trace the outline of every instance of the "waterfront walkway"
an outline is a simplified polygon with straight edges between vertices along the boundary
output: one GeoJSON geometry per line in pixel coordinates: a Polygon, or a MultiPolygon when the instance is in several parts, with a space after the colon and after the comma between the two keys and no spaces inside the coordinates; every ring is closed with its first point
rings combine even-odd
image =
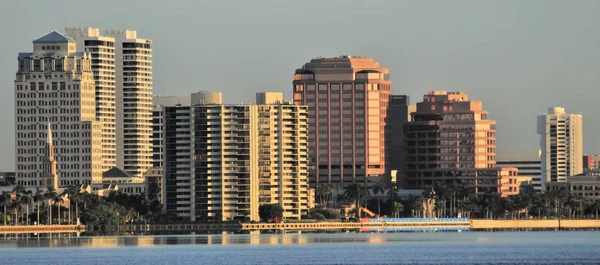
{"type": "Polygon", "coordinates": [[[38,233],[71,233],[82,232],[86,230],[86,225],[32,225],[2,226],[0,224],[0,234],[15,234],[38,233]]]}

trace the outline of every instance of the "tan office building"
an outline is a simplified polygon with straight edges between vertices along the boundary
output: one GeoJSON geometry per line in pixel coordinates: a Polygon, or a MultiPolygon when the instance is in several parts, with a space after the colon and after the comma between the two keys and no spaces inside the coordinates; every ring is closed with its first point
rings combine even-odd
{"type": "Polygon", "coordinates": [[[293,84],[294,103],[308,106],[310,173],[310,185],[315,188],[321,183],[337,183],[346,184],[367,182],[369,178],[375,179],[385,174],[385,138],[384,134],[391,83],[388,69],[382,67],[372,59],[352,56],[343,56],[334,58],[321,58],[313,59],[295,72],[293,84]]]}
{"type": "Polygon", "coordinates": [[[422,188],[433,185],[437,182],[449,183],[462,181],[474,188],[476,192],[515,192],[508,186],[516,185],[517,168],[495,168],[496,149],[495,142],[496,122],[487,118],[488,112],[483,109],[481,101],[469,100],[468,95],[462,92],[431,91],[423,97],[423,101],[418,103],[416,111],[412,113],[412,121],[405,126],[406,132],[407,163],[405,184],[406,188],[422,188]],[[510,177],[510,181],[501,181],[502,176],[510,177]],[[503,190],[502,186],[508,187],[503,190]]]}
{"type": "Polygon", "coordinates": [[[47,158],[45,149],[49,138],[53,139],[59,186],[89,184],[102,180],[102,125],[96,116],[96,95],[91,58],[88,53],[78,52],[75,41],[64,35],[54,31],[33,41],[33,52],[18,53],[18,69],[15,81],[15,107],[16,183],[25,186],[44,186],[43,175],[47,173],[44,169],[47,158]],[[52,135],[48,136],[48,124],[50,124],[52,135]]]}

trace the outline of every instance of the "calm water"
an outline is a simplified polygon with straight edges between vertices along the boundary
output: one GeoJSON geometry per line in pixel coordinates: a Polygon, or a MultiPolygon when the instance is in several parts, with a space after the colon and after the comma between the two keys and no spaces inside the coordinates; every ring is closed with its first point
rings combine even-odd
{"type": "Polygon", "coordinates": [[[173,236],[89,237],[64,236],[49,238],[40,238],[34,237],[17,239],[0,237],[0,264],[194,264],[384,264],[600,264],[600,232],[588,231],[584,232],[479,232],[453,233],[335,233],[267,235],[207,235],[173,236]]]}

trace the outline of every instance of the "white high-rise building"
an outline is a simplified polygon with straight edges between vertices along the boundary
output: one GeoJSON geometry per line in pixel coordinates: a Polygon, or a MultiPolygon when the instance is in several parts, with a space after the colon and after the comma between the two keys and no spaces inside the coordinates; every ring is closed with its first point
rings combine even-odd
{"type": "Polygon", "coordinates": [[[67,28],[68,34],[76,40],[79,45],[84,45],[79,49],[89,52],[92,57],[92,66],[96,82],[97,116],[106,123],[103,130],[103,146],[104,152],[103,157],[105,171],[115,165],[136,177],[141,177],[152,165],[152,151],[151,147],[152,127],[152,40],[137,39],[137,32],[133,30],[109,30],[104,32],[104,36],[100,35],[99,28],[67,28]]]}
{"type": "Polygon", "coordinates": [[[542,190],[546,191],[546,183],[551,182],[565,182],[568,177],[582,173],[583,169],[583,135],[582,114],[566,114],[564,108],[560,107],[549,108],[548,114],[538,116],[538,133],[541,137],[541,152],[542,190]]]}
{"type": "Polygon", "coordinates": [[[28,186],[48,186],[44,178],[49,174],[48,163],[47,139],[52,139],[56,166],[59,186],[89,184],[102,181],[102,126],[96,115],[96,95],[90,54],[76,51],[76,42],[72,39],[54,31],[33,41],[33,52],[18,53],[18,69],[15,80],[15,106],[16,180],[17,184],[28,186]],[[50,137],[47,132],[53,133],[50,137]]]}
{"type": "Polygon", "coordinates": [[[102,162],[103,170],[106,171],[116,166],[116,139],[117,135],[116,126],[116,105],[115,82],[115,38],[111,37],[100,36],[99,28],[66,28],[66,34],[75,40],[77,44],[78,51],[82,52],[84,51],[90,54],[92,61],[92,70],[96,87],[96,116],[102,123],[102,162]]]}

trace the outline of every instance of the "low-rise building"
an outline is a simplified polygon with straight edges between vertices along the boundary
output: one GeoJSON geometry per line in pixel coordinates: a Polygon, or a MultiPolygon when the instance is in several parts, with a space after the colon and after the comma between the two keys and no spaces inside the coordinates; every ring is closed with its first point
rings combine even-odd
{"type": "Polygon", "coordinates": [[[567,181],[563,182],[555,182],[547,183],[547,191],[566,191],[574,195],[577,195],[585,198],[596,199],[600,198],[600,171],[596,171],[574,176],[567,177],[567,181]]]}

